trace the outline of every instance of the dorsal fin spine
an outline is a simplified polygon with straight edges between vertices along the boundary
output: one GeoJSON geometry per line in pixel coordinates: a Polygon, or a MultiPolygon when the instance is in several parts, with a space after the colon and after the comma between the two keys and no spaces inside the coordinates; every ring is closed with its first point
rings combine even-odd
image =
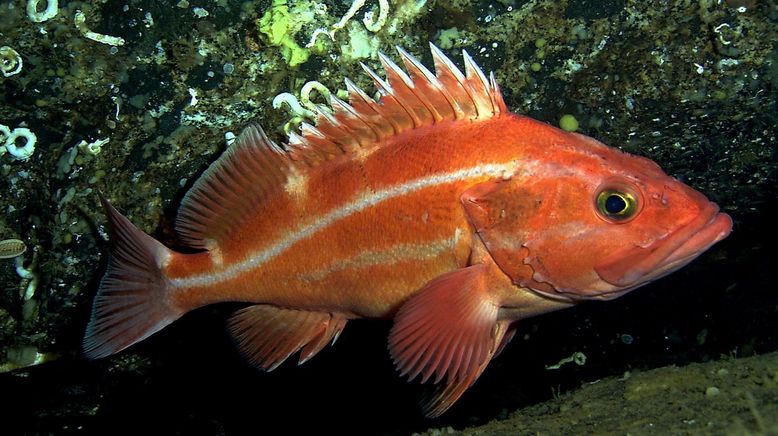
{"type": "Polygon", "coordinates": [[[468,87],[471,97],[476,104],[476,108],[478,111],[478,117],[488,117],[494,114],[494,109],[492,105],[492,100],[490,96],[490,88],[489,83],[481,70],[475,63],[471,56],[463,49],[463,55],[468,87]]]}
{"type": "Polygon", "coordinates": [[[382,52],[378,52],[379,58],[385,70],[391,70],[395,73],[398,78],[400,78],[407,87],[411,88],[413,87],[413,83],[409,76],[396,65],[387,55],[382,52]]]}
{"type": "Polygon", "coordinates": [[[321,130],[334,140],[341,152],[345,153],[356,148],[360,145],[357,134],[344,117],[339,116],[335,113],[330,113],[327,107],[322,105],[316,105],[316,112],[321,117],[317,119],[317,125],[321,124],[321,130]]]}
{"type": "Polygon", "coordinates": [[[333,142],[322,132],[318,128],[307,123],[303,122],[301,125],[301,131],[304,137],[307,141],[307,148],[299,148],[296,152],[293,158],[306,162],[309,166],[322,159],[328,159],[333,155],[342,153],[342,149],[337,144],[333,142]]]}
{"type": "MultiPolygon", "coordinates": [[[[464,118],[464,113],[452,94],[441,81],[439,75],[440,72],[436,69],[437,74],[434,74],[415,58],[409,54],[408,57],[412,62],[419,65],[421,69],[425,72],[425,76],[430,75],[435,79],[429,81],[434,87],[446,100],[453,111],[454,119],[460,119],[464,118]]],[[[442,55],[439,50],[431,41],[429,44],[433,59],[433,62],[437,64],[436,57],[442,55]]]]}
{"type": "Polygon", "coordinates": [[[369,109],[376,115],[380,115],[374,109],[371,103],[375,103],[373,99],[369,96],[350,79],[347,76],[344,80],[348,91],[350,104],[355,107],[358,105],[369,109]]]}
{"type": "Polygon", "coordinates": [[[466,50],[463,50],[463,55],[465,66],[466,76],[469,81],[473,83],[473,79],[479,79],[475,83],[479,84],[478,90],[482,91],[483,94],[489,94],[489,84],[483,72],[477,65],[473,59],[466,50]]]}
{"type": "Polygon", "coordinates": [[[440,49],[431,44],[431,48],[436,74],[442,85],[442,88],[447,90],[451,97],[450,101],[454,104],[455,108],[456,119],[461,119],[468,118],[470,110],[463,105],[467,103],[473,104],[468,94],[464,89],[463,83],[465,79],[461,72],[445,55],[440,49]],[[467,101],[460,98],[463,93],[468,99],[467,101]]]}
{"type": "Polygon", "coordinates": [[[299,145],[304,145],[302,146],[308,145],[308,143],[306,139],[297,133],[291,130],[288,134],[289,144],[287,144],[291,147],[295,147],[299,145]]]}
{"type": "Polygon", "coordinates": [[[429,82],[424,74],[418,74],[412,63],[409,68],[407,61],[404,56],[400,53],[402,59],[408,70],[408,75],[404,72],[393,62],[389,59],[389,64],[393,69],[389,71],[398,72],[403,81],[404,86],[408,93],[414,97],[416,104],[409,102],[406,106],[413,110],[421,123],[416,127],[420,126],[434,124],[442,120],[443,118],[427,96],[430,86],[429,82]]]}
{"type": "Polygon", "coordinates": [[[361,146],[369,146],[371,142],[377,141],[381,139],[380,135],[373,125],[365,120],[351,105],[331,94],[330,97],[330,104],[335,111],[336,116],[340,113],[347,115],[344,120],[353,131],[358,131],[357,140],[359,141],[361,146]],[[372,136],[368,136],[361,132],[369,132],[372,136]]]}
{"type": "Polygon", "coordinates": [[[390,85],[376,73],[368,66],[360,61],[360,65],[363,69],[370,77],[373,81],[379,92],[384,96],[391,95],[390,85]]]}
{"type": "MultiPolygon", "coordinates": [[[[441,61],[445,64],[447,68],[456,78],[462,84],[466,79],[464,75],[451,61],[437,46],[430,45],[433,51],[433,55],[437,55],[437,59],[441,61]]],[[[440,73],[439,72],[436,68],[436,73],[440,73]]]]}
{"type": "Polygon", "coordinates": [[[426,124],[423,119],[419,109],[426,108],[413,91],[413,83],[406,73],[399,68],[394,62],[383,53],[379,52],[379,58],[386,74],[390,92],[397,102],[406,112],[413,122],[413,127],[416,128],[426,124]],[[423,108],[418,108],[420,104],[423,108]]]}
{"type": "Polygon", "coordinates": [[[361,111],[379,133],[380,141],[396,133],[395,128],[388,122],[387,122],[382,114],[377,108],[377,103],[351,80],[346,78],[346,85],[349,92],[349,98],[350,104],[356,108],[366,108],[361,111]],[[368,108],[371,113],[365,113],[368,108]]]}
{"type": "Polygon", "coordinates": [[[349,150],[353,141],[350,135],[351,132],[335,117],[330,113],[328,109],[322,105],[314,105],[315,111],[317,116],[316,123],[317,127],[323,134],[327,138],[342,152],[349,150]]]}
{"type": "Polygon", "coordinates": [[[499,113],[507,113],[508,109],[506,104],[503,98],[498,84],[495,77],[494,72],[490,72],[489,78],[490,82],[491,88],[490,96],[494,107],[498,109],[499,113]]]}
{"type": "Polygon", "coordinates": [[[360,63],[361,66],[366,73],[370,76],[382,97],[381,98],[381,103],[376,102],[371,106],[393,127],[394,133],[392,134],[398,134],[404,130],[398,122],[397,118],[391,115],[388,111],[394,98],[388,84],[369,67],[365,63],[360,63]]]}
{"type": "MultiPolygon", "coordinates": [[[[423,77],[425,81],[419,81],[424,85],[426,82],[427,87],[432,88],[439,93],[443,88],[436,76],[432,73],[422,64],[415,58],[399,46],[395,46],[406,68],[411,76],[423,77]]],[[[438,108],[423,91],[418,92],[418,88],[414,88],[416,95],[433,115],[435,123],[442,121],[446,117],[441,112],[446,108],[438,108]]],[[[449,109],[453,110],[453,106],[451,106],[449,100],[449,109]]]]}

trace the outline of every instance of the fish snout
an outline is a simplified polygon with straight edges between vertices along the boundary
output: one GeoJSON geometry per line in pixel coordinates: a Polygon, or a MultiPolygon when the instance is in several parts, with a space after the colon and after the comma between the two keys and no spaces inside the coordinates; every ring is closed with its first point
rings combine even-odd
{"type": "Polygon", "coordinates": [[[720,211],[715,203],[708,201],[698,215],[685,225],[646,246],[635,245],[620,251],[608,257],[594,268],[602,280],[620,288],[634,288],[668,274],[682,267],[704,252],[714,244],[727,237],[731,231],[733,222],[730,216],[720,211]]]}

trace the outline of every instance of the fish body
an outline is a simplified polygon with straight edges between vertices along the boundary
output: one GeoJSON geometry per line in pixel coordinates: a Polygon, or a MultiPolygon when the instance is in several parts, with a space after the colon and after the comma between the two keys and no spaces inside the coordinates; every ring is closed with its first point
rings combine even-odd
{"type": "Polygon", "coordinates": [[[136,228],[105,200],[113,244],[112,258],[96,299],[84,343],[88,357],[105,357],[136,343],[193,309],[218,302],[235,301],[251,304],[231,317],[230,328],[244,355],[257,366],[270,371],[297,351],[303,363],[336,338],[350,318],[394,318],[388,346],[398,369],[405,375],[434,381],[439,389],[424,406],[427,416],[437,416],[450,407],[474,381],[512,336],[514,321],[593,299],[612,299],[681,267],[731,232],[731,219],[700,193],[663,173],[655,163],[606,146],[592,139],[508,112],[492,75],[488,80],[465,52],[465,75],[433,45],[434,75],[406,52],[399,50],[409,76],[382,54],[386,81],[367,68],[383,97],[376,102],[347,79],[349,103],[332,98],[332,113],[320,109],[316,127],[304,125],[300,134],[292,133],[285,148],[273,143],[258,127],[250,126],[184,197],[176,225],[181,241],[201,252],[186,255],[169,249],[136,228]]]}
{"type": "Polygon", "coordinates": [[[525,117],[507,115],[478,124],[460,123],[408,130],[357,162],[344,156],[313,169],[290,184],[284,192],[267,201],[253,216],[221,242],[218,259],[208,254],[195,267],[190,255],[173,255],[165,274],[176,287],[183,289],[176,304],[189,308],[227,300],[273,304],[311,310],[338,311],[350,317],[384,318],[392,315],[401,303],[428,281],[442,274],[469,265],[474,233],[459,198],[469,187],[492,179],[517,175],[530,160],[521,155],[541,149],[547,141],[535,135],[532,147],[520,143],[524,132],[537,129],[561,136],[565,134],[525,117]]]}

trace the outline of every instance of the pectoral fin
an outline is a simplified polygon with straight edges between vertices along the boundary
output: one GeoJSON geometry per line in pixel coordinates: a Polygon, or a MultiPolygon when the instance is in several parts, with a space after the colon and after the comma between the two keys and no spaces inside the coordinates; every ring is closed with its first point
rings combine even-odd
{"type": "Polygon", "coordinates": [[[499,304],[488,292],[489,274],[489,265],[477,264],[445,274],[431,281],[407,301],[399,310],[389,337],[389,350],[401,375],[408,375],[411,380],[421,375],[423,384],[434,376],[434,384],[444,382],[423,405],[425,414],[430,417],[436,417],[445,412],[480,375],[501,344],[509,326],[509,321],[498,320],[499,304]]]}

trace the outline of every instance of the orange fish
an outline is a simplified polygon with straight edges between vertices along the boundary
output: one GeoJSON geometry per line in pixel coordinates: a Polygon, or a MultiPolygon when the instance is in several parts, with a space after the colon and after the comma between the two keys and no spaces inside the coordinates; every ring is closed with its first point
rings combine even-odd
{"type": "Polygon", "coordinates": [[[382,95],[377,102],[346,78],[349,104],[331,96],[331,108],[319,107],[315,127],[305,124],[282,147],[268,138],[258,126],[248,127],[228,150],[205,172],[183,199],[175,226],[183,243],[200,251],[190,255],[171,250],[138,229],[104,200],[113,248],[108,269],[100,285],[84,340],[85,354],[93,359],[110,355],[144,339],[195,308],[226,301],[250,303],[231,317],[228,327],[248,361],[269,372],[297,351],[301,364],[337,338],[350,318],[394,318],[388,349],[401,374],[436,383],[436,392],[423,406],[430,417],[441,415],[474,383],[489,362],[513,336],[514,321],[575,305],[587,299],[612,299],[678,269],[730,234],[733,221],[700,193],[666,174],[649,159],[630,155],[585,136],[509,113],[493,75],[487,78],[465,51],[465,75],[438,48],[431,46],[436,74],[398,47],[407,75],[385,55],[380,56],[386,79],[362,65],[382,95]]]}

